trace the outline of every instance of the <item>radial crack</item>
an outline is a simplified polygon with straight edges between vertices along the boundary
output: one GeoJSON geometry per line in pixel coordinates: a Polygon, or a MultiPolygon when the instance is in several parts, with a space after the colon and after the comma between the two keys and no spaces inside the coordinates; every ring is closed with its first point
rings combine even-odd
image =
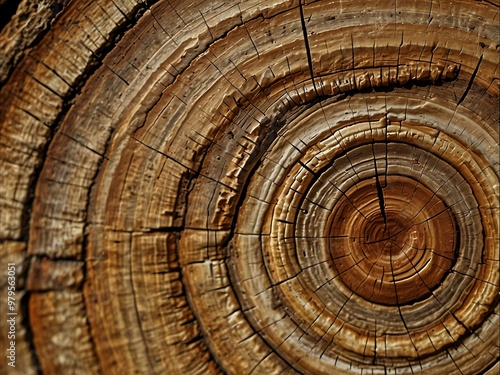
{"type": "Polygon", "coordinates": [[[309,70],[311,78],[312,83],[317,96],[319,96],[314,77],[315,77],[313,69],[312,59],[311,54],[309,42],[307,33],[306,22],[304,16],[302,0],[299,0],[299,4],[300,16],[302,28],[304,39],[305,44],[309,70]]]}

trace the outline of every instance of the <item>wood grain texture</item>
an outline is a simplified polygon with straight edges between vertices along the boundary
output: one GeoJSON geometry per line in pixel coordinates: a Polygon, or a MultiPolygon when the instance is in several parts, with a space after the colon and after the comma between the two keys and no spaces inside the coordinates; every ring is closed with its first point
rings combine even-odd
{"type": "MultiPolygon", "coordinates": [[[[23,1],[11,11],[0,34],[0,152],[2,180],[0,187],[0,300],[8,294],[7,264],[16,264],[16,367],[3,354],[0,358],[1,374],[453,374],[497,374],[500,355],[499,274],[499,173],[499,4],[493,1],[312,1],[122,0],[41,2],[23,1]]],[[[0,307],[0,348],[8,349],[7,303],[0,307]]]]}

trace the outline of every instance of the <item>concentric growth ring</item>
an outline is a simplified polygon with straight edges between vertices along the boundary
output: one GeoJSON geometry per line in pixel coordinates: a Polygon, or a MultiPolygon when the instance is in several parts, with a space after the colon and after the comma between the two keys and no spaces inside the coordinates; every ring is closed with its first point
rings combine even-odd
{"type": "MultiPolygon", "coordinates": [[[[424,368],[431,365],[440,351],[458,340],[468,340],[462,318],[466,316],[470,325],[477,325],[479,320],[473,318],[476,302],[459,300],[457,296],[472,287],[482,289],[486,284],[476,284],[466,275],[469,258],[482,258],[484,251],[494,255],[495,250],[475,239],[485,225],[468,223],[466,217],[471,214],[481,216],[484,224],[492,219],[480,212],[478,203],[492,194],[489,185],[471,186],[464,177],[483,173],[475,160],[479,159],[452,139],[428,127],[387,118],[386,112],[378,122],[358,122],[355,118],[339,127],[327,126],[325,119],[338,117],[343,109],[343,103],[324,101],[306,109],[279,132],[276,143],[281,142],[283,146],[271,145],[248,187],[247,198],[238,217],[236,252],[233,259],[237,265],[235,277],[243,290],[240,295],[241,304],[249,308],[248,318],[257,332],[264,332],[270,347],[279,346],[286,361],[297,361],[312,373],[345,369],[357,362],[360,368],[373,362],[398,368],[403,358],[410,358],[424,368]],[[302,143],[305,129],[315,136],[302,143]],[[263,268],[269,276],[268,282],[256,281],[263,278],[263,268]],[[264,217],[258,225],[248,217],[264,217]],[[277,331],[289,332],[291,336],[280,336],[277,331]],[[281,172],[275,173],[278,160],[281,172]],[[277,302],[264,304],[266,299],[277,302]]],[[[350,100],[349,106],[353,111],[366,100],[361,95],[350,100]]],[[[382,101],[396,100],[398,93],[387,95],[382,101]]],[[[496,275],[492,271],[490,281],[493,285],[496,275]]],[[[487,292],[493,305],[496,297],[487,292]]]]}
{"type": "Polygon", "coordinates": [[[335,207],[330,219],[331,224],[329,232],[330,250],[334,264],[343,282],[359,295],[372,302],[393,305],[402,305],[428,297],[450,269],[454,260],[457,234],[453,216],[441,200],[428,189],[414,180],[404,176],[377,176],[369,180],[365,180],[349,189],[335,207]]]}
{"type": "MultiPolygon", "coordinates": [[[[106,1],[77,0],[66,2],[56,19],[49,21],[43,4],[25,26],[35,34],[24,55],[15,51],[24,33],[23,13],[32,2],[23,0],[2,34],[13,48],[7,56],[9,68],[0,65],[1,158],[6,187],[0,186],[0,261],[16,264],[20,304],[17,330],[18,363],[24,374],[311,374],[426,374],[495,375],[499,370],[499,121],[498,6],[495,1],[452,0],[444,2],[409,1],[199,0],[106,1]],[[32,25],[42,17],[40,29],[32,25]]],[[[8,366],[0,360],[0,374],[8,366]]]]}

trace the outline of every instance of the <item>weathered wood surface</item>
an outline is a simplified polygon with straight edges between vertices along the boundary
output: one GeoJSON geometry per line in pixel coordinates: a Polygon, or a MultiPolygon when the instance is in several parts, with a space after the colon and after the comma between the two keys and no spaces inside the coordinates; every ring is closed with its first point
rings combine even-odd
{"type": "Polygon", "coordinates": [[[16,264],[16,368],[3,353],[0,362],[1,374],[444,374],[497,374],[500,342],[499,287],[499,1],[270,1],[167,0],[140,2],[134,0],[49,2],[21,1],[17,9],[7,0],[0,5],[11,13],[0,34],[0,172],[0,347],[4,354],[9,347],[7,315],[7,263],[16,264]]]}

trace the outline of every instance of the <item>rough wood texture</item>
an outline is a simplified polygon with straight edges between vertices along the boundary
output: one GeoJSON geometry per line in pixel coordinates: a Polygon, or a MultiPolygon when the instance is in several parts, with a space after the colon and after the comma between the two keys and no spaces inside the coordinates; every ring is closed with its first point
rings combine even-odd
{"type": "Polygon", "coordinates": [[[0,153],[2,180],[0,187],[0,347],[4,354],[9,347],[7,315],[8,264],[16,264],[16,366],[4,355],[0,356],[0,374],[469,374],[498,374],[500,353],[499,268],[499,156],[499,1],[313,1],[123,0],[39,2],[24,0],[12,12],[0,34],[0,153]]]}

